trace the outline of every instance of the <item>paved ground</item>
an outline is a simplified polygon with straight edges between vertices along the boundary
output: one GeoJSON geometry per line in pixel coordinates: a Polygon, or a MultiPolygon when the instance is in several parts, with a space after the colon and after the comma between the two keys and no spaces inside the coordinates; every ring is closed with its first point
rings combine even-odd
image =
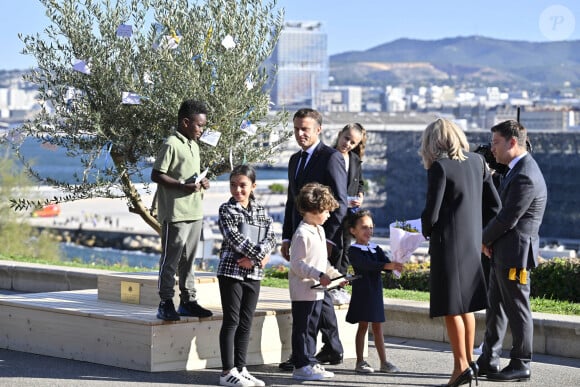
{"type": "MultiPolygon", "coordinates": [[[[0,349],[0,385],[5,386],[26,387],[71,386],[87,387],[120,386],[160,386],[167,387],[184,385],[205,386],[213,386],[218,384],[219,369],[173,372],[151,373],[130,370],[77,361],[56,358],[0,349]]],[[[283,372],[278,369],[277,364],[249,367],[250,371],[256,376],[265,380],[268,386],[350,386],[363,385],[369,387],[385,385],[402,386],[430,386],[446,383],[451,369],[452,356],[448,344],[396,338],[389,338],[386,344],[388,358],[403,371],[395,376],[378,373],[363,376],[353,373],[354,360],[348,360],[342,365],[325,367],[336,374],[335,378],[323,381],[299,382],[292,380],[290,372],[283,372]]],[[[561,358],[542,355],[537,355],[532,366],[532,381],[516,384],[521,387],[536,386],[580,386],[580,359],[561,358]]],[[[369,343],[369,363],[377,366],[378,360],[374,345],[369,343]]],[[[482,379],[479,385],[490,386],[495,383],[482,379]]]]}
{"type": "MultiPolygon", "coordinates": [[[[82,387],[155,385],[167,387],[180,385],[211,386],[217,385],[219,370],[215,369],[176,372],[148,373],[77,361],[56,358],[0,349],[0,386],[24,386],[28,387],[77,386],[82,387]]],[[[265,380],[269,386],[292,386],[296,385],[319,386],[346,386],[365,385],[369,387],[384,385],[407,386],[430,386],[446,383],[452,368],[452,358],[448,344],[396,338],[391,338],[387,340],[387,357],[403,371],[398,375],[374,374],[362,376],[353,372],[354,360],[347,360],[343,365],[326,367],[337,374],[334,379],[323,381],[298,383],[291,378],[291,373],[279,371],[277,364],[248,367],[254,375],[265,380]]],[[[80,214],[97,213],[119,219],[119,225],[111,227],[136,232],[149,229],[136,215],[128,213],[121,200],[96,199],[89,201],[81,201],[63,205],[63,212],[59,218],[34,220],[35,225],[50,226],[69,218],[78,218],[80,214]]],[[[519,383],[518,386],[580,386],[580,360],[542,355],[536,355],[532,367],[532,380],[527,383],[519,383]]],[[[228,198],[227,190],[216,190],[215,194],[206,196],[206,215],[217,214],[217,207],[228,198]]],[[[369,343],[369,364],[377,366],[378,360],[374,345],[369,343]]],[[[485,380],[480,381],[483,386],[494,384],[485,380]]],[[[267,204],[276,205],[279,197],[267,204]]],[[[355,340],[344,336],[341,340],[355,340]]]]}

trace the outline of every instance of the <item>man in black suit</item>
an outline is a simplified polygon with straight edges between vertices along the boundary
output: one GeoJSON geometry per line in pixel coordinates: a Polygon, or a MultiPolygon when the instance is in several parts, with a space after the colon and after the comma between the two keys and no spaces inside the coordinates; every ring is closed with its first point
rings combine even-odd
{"type": "MultiPolygon", "coordinates": [[[[329,186],[339,204],[339,208],[330,214],[329,218],[323,225],[327,241],[328,259],[340,257],[342,246],[342,231],[341,224],[347,210],[347,177],[344,159],[339,152],[321,142],[319,136],[322,130],[322,115],[316,110],[305,108],[297,111],[293,117],[294,133],[296,141],[302,150],[292,155],[289,161],[288,172],[289,185],[284,217],[281,253],[286,260],[290,260],[290,241],[294,232],[302,219],[295,206],[295,198],[300,190],[305,184],[314,182],[329,186]]],[[[329,294],[325,292],[319,327],[322,334],[323,350],[315,356],[321,363],[342,364],[343,348],[339,337],[336,317],[332,300],[329,294]]],[[[281,363],[279,368],[291,370],[292,366],[291,356],[288,361],[281,363]]]]}
{"type": "Polygon", "coordinates": [[[509,120],[492,127],[492,151],[498,163],[504,164],[510,167],[499,185],[499,192],[502,203],[502,210],[483,228],[483,253],[491,258],[491,270],[488,289],[489,307],[486,312],[486,330],[482,354],[477,360],[480,375],[487,374],[487,379],[499,381],[520,381],[529,380],[531,376],[530,366],[533,346],[533,322],[530,304],[530,270],[537,266],[537,259],[539,252],[539,230],[543,217],[547,200],[547,188],[541,171],[536,162],[526,150],[526,129],[516,120],[509,120]],[[512,333],[512,346],[509,365],[499,372],[502,345],[508,322],[512,333]]]}

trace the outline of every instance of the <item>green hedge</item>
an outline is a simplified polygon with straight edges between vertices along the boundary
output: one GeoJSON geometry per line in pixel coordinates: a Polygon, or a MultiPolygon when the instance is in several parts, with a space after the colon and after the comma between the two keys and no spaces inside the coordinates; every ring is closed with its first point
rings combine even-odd
{"type": "Polygon", "coordinates": [[[422,291],[429,292],[429,270],[430,266],[428,262],[421,264],[405,264],[405,269],[397,279],[393,273],[388,273],[383,276],[383,286],[387,289],[400,289],[422,291]]]}
{"type": "Polygon", "coordinates": [[[559,300],[580,303],[580,259],[576,258],[554,258],[543,263],[531,272],[531,296],[535,297],[559,300]]]}
{"type": "MultiPolygon", "coordinates": [[[[531,297],[550,299],[580,303],[580,259],[576,258],[555,258],[541,264],[531,272],[531,297]]],[[[398,289],[422,291],[429,292],[429,263],[421,264],[406,264],[405,269],[401,274],[400,278],[396,278],[392,273],[384,274],[383,281],[384,288],[391,289],[398,289]]],[[[266,275],[275,278],[288,278],[288,267],[281,265],[280,266],[266,269],[266,275]]]]}
{"type": "MultiPolygon", "coordinates": [[[[580,259],[576,258],[556,258],[544,262],[531,272],[531,297],[543,298],[580,303],[580,259]]],[[[398,279],[391,275],[385,275],[383,282],[386,289],[400,289],[424,291],[429,291],[429,263],[425,264],[409,264],[405,265],[406,270],[402,273],[400,278],[398,279]]]]}

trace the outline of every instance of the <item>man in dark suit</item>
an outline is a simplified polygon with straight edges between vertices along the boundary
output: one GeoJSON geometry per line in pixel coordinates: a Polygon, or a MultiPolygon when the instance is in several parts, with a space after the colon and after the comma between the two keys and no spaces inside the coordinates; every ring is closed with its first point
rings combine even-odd
{"type": "MultiPolygon", "coordinates": [[[[319,136],[322,130],[322,115],[316,110],[305,108],[297,111],[293,117],[294,133],[296,141],[302,150],[292,155],[289,161],[288,172],[289,185],[284,217],[281,253],[286,260],[290,260],[290,242],[293,234],[302,219],[295,206],[295,198],[300,190],[305,184],[314,182],[329,186],[339,204],[339,208],[330,214],[329,218],[323,225],[327,241],[328,258],[338,259],[341,253],[342,245],[342,230],[341,225],[347,209],[347,177],[344,159],[339,152],[321,142],[319,136]]],[[[324,345],[323,350],[315,356],[321,363],[342,364],[343,350],[338,333],[337,321],[331,296],[325,291],[320,321],[320,329],[324,345]]],[[[288,361],[281,363],[279,368],[292,370],[291,356],[288,361]]]]}
{"type": "Polygon", "coordinates": [[[499,381],[520,381],[529,380],[531,376],[530,364],[532,356],[533,322],[530,304],[530,270],[537,266],[537,259],[539,252],[539,230],[543,217],[547,200],[547,188],[542,174],[536,162],[526,150],[526,129],[516,120],[509,120],[492,127],[492,151],[498,163],[504,164],[510,167],[499,185],[499,192],[502,203],[502,210],[483,228],[483,253],[491,258],[491,270],[488,289],[489,307],[486,312],[486,330],[482,354],[477,360],[480,375],[487,374],[487,379],[499,381]],[[500,371],[499,359],[506,330],[508,323],[512,333],[512,346],[509,365],[500,371]]]}

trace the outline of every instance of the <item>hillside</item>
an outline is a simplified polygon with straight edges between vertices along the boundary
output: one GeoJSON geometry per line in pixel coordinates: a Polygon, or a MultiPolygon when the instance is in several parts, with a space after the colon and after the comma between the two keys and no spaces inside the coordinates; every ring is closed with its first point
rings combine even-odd
{"type": "Polygon", "coordinates": [[[334,84],[353,84],[370,85],[405,84],[415,85],[433,82],[440,83],[445,80],[454,84],[466,84],[474,86],[487,84],[532,87],[558,87],[569,81],[574,88],[580,86],[580,41],[543,42],[508,41],[477,36],[427,40],[400,39],[362,51],[352,51],[330,56],[330,72],[334,79],[334,84]]]}

